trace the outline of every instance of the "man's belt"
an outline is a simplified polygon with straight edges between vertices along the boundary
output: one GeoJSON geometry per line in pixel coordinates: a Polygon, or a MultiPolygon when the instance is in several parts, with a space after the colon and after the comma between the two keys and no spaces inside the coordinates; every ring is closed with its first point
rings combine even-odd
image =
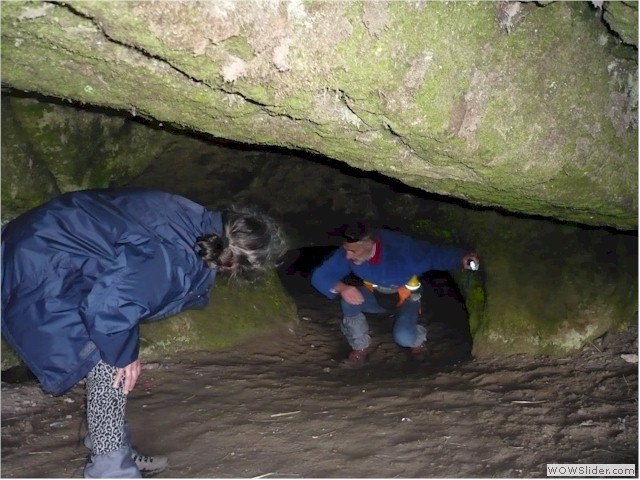
{"type": "Polygon", "coordinates": [[[377,292],[376,298],[381,305],[386,308],[391,308],[385,305],[398,298],[395,304],[396,308],[402,305],[413,293],[408,287],[404,286],[397,288],[383,287],[375,285],[369,282],[364,281],[364,286],[370,290],[375,295],[377,292]],[[383,298],[383,296],[387,297],[386,302],[383,298]]]}

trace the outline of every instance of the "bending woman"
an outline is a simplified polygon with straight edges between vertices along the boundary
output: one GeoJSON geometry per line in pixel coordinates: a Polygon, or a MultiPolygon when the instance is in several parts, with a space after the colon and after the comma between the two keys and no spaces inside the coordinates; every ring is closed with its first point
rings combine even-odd
{"type": "Polygon", "coordinates": [[[155,190],[90,190],[64,194],[12,220],[2,229],[2,334],[39,380],[44,390],[55,395],[64,393],[80,381],[86,378],[88,432],[84,442],[92,451],[84,473],[86,478],[132,477],[159,472],[168,466],[166,457],[141,456],[132,448],[125,413],[127,395],[134,387],[141,370],[139,358],[139,322],[164,319],[187,308],[205,306],[217,272],[238,280],[252,280],[276,265],[286,247],[281,230],[269,217],[246,211],[211,211],[183,197],[155,190]]]}

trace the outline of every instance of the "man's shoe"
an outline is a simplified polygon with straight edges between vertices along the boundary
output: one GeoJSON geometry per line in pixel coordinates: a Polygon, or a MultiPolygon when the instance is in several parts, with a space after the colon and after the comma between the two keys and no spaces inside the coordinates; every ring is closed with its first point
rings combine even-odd
{"type": "Polygon", "coordinates": [[[134,450],[132,454],[132,458],[141,474],[144,477],[148,477],[159,473],[168,468],[168,458],[164,456],[148,456],[140,454],[134,450]]]}
{"type": "Polygon", "coordinates": [[[349,353],[347,357],[343,363],[346,367],[353,368],[361,368],[367,361],[367,357],[368,357],[367,353],[365,349],[354,349],[349,353]]]}
{"type": "Polygon", "coordinates": [[[414,359],[419,360],[423,360],[426,358],[427,354],[427,349],[425,344],[424,343],[416,347],[411,347],[410,350],[411,355],[414,359]]]}

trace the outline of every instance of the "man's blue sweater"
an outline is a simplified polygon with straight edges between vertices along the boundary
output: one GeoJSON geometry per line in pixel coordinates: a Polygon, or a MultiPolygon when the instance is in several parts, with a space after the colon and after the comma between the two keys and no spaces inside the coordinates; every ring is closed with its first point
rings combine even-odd
{"type": "Polygon", "coordinates": [[[465,254],[463,249],[450,247],[438,246],[422,240],[417,240],[404,234],[394,231],[382,229],[375,232],[373,236],[379,250],[375,257],[376,262],[370,260],[358,265],[347,259],[345,249],[339,248],[318,267],[312,274],[311,282],[315,288],[330,299],[336,298],[336,294],[331,291],[334,286],[350,273],[365,281],[387,288],[398,288],[406,284],[413,275],[420,275],[428,271],[435,270],[445,271],[462,268],[462,259],[465,254]]]}

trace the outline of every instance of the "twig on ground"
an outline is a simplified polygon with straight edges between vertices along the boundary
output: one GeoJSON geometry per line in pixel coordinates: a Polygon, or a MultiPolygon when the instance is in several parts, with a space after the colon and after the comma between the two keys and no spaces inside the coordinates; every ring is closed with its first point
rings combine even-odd
{"type": "Polygon", "coordinates": [[[299,477],[302,475],[296,474],[283,474],[276,472],[271,472],[255,477],[251,477],[254,479],[260,479],[269,477],[274,475],[278,478],[289,477],[299,477]]]}
{"type": "Polygon", "coordinates": [[[315,439],[322,437],[322,436],[331,435],[337,431],[335,430],[329,432],[317,435],[312,435],[312,438],[315,439]]]}
{"type": "Polygon", "coordinates": [[[275,414],[270,415],[271,418],[285,416],[289,415],[293,415],[302,412],[299,410],[297,411],[286,412],[275,414]]]}

